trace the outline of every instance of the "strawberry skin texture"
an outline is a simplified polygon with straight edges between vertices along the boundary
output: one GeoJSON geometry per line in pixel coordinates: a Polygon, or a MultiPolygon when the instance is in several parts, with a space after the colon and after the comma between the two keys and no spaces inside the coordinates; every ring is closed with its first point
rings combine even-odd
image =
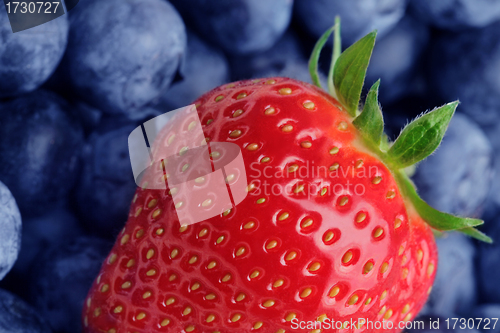
{"type": "MultiPolygon", "coordinates": [[[[181,227],[169,190],[137,189],[127,223],[89,292],[83,311],[84,333],[169,332],[316,332],[310,328],[292,329],[292,320],[307,321],[323,320],[346,321],[366,318],[372,321],[390,321],[394,323],[394,332],[399,332],[398,323],[413,319],[425,302],[433,281],[437,264],[437,252],[431,228],[405,202],[389,169],[364,145],[350,118],[337,101],[321,90],[309,84],[290,79],[278,78],[242,81],[219,87],[202,96],[195,102],[205,135],[212,142],[233,142],[241,148],[247,171],[249,193],[243,202],[225,213],[199,223],[181,227]]],[[[338,332],[375,332],[389,331],[365,326],[356,330],[350,326],[338,332]]],[[[162,177],[162,170],[157,170],[149,178],[162,177]]],[[[159,140],[167,140],[170,133],[160,133],[159,140]]],[[[173,140],[176,151],[184,147],[173,140]]]]}

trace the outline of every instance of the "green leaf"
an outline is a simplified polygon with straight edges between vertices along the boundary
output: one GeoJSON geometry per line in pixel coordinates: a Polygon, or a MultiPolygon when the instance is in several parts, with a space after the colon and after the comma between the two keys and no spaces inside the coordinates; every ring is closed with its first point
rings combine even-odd
{"type": "Polygon", "coordinates": [[[435,151],[440,144],[450,121],[456,109],[458,102],[452,102],[421,116],[405,127],[388,152],[388,157],[395,167],[399,169],[412,165],[422,160],[435,151]]]}
{"type": "MultiPolygon", "coordinates": [[[[488,236],[480,231],[474,228],[463,228],[465,229],[456,230],[459,232],[483,242],[490,244],[492,244],[493,240],[488,236]]],[[[446,234],[445,232],[439,231],[435,229],[432,229],[435,238],[441,238],[445,236],[446,234]]]]}
{"type": "Polygon", "coordinates": [[[474,228],[463,228],[465,229],[457,230],[469,236],[486,243],[492,244],[494,242],[493,241],[490,237],[478,230],[474,228]]]}
{"type": "Polygon", "coordinates": [[[401,171],[394,172],[394,174],[400,190],[401,190],[404,197],[409,199],[420,216],[433,228],[442,231],[458,230],[462,232],[477,235],[481,232],[477,231],[472,231],[468,230],[476,226],[482,225],[484,221],[478,219],[457,217],[453,215],[441,212],[428,205],[424,200],[419,197],[413,184],[409,178],[401,171]]]}
{"type": "Polygon", "coordinates": [[[341,54],[341,20],[339,16],[336,16],[335,20],[334,33],[333,47],[332,58],[329,71],[328,78],[328,90],[331,96],[337,97],[336,96],[335,88],[333,79],[334,75],[334,71],[335,65],[337,61],[341,54]]]}
{"type": "Polygon", "coordinates": [[[378,98],[378,94],[380,83],[379,79],[371,88],[367,96],[365,104],[362,113],[352,122],[360,131],[364,137],[372,142],[377,146],[380,145],[383,134],[384,126],[384,122],[382,112],[379,106],[378,98]]]}
{"type": "Polygon", "coordinates": [[[356,115],[366,74],[367,69],[374,46],[377,32],[375,31],[362,38],[343,52],[338,59],[335,64],[333,81],[339,101],[346,107],[347,111],[351,116],[355,117],[356,115]]]}
{"type": "Polygon", "coordinates": [[[318,87],[322,89],[321,85],[318,72],[318,64],[321,52],[325,44],[335,28],[335,26],[333,26],[324,33],[316,43],[314,47],[311,55],[309,61],[309,71],[313,84],[318,87]]]}

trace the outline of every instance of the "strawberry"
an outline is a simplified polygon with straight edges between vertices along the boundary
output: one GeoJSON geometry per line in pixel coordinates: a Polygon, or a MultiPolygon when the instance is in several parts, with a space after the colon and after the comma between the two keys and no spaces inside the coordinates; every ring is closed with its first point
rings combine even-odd
{"type": "MultiPolygon", "coordinates": [[[[240,148],[246,171],[248,193],[243,201],[222,213],[198,223],[186,225],[180,221],[184,207],[173,199],[174,186],[161,190],[144,187],[138,189],[132,203],[128,221],[91,289],[83,309],[84,333],[105,332],[318,332],[322,331],[363,332],[403,331],[404,324],[415,317],[425,302],[436,272],[437,256],[433,230],[458,230],[481,240],[490,241],[488,237],[475,229],[483,221],[452,216],[433,209],[420,198],[404,170],[427,156],[437,148],[457,105],[453,102],[427,113],[407,126],[395,142],[389,142],[383,134],[383,119],[377,100],[379,81],[369,91],[362,112],[357,108],[376,33],[369,34],[340,55],[338,23],[318,41],[309,65],[315,85],[280,77],[231,83],[212,90],[195,101],[204,136],[212,143],[234,143],[240,148]],[[335,46],[329,78],[329,94],[318,87],[317,62],[321,48],[335,30],[335,46]]],[[[172,135],[190,131],[184,118],[176,119],[159,134],[154,151],[160,155],[165,144],[182,156],[186,144],[172,135]]],[[[149,182],[162,179],[166,171],[160,165],[147,171],[145,178],[149,182]]],[[[230,186],[235,175],[228,174],[226,180],[230,186]]],[[[212,160],[216,160],[215,151],[212,145],[212,160]]]]}

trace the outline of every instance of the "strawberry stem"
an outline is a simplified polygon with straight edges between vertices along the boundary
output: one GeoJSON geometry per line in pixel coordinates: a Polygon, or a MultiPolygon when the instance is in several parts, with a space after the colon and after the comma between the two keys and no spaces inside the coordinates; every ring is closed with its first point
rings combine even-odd
{"type": "Polygon", "coordinates": [[[309,61],[309,71],[313,84],[318,87],[322,88],[319,77],[318,70],[318,65],[321,52],[323,48],[329,37],[335,28],[335,25],[334,25],[324,33],[316,43],[314,47],[311,55],[309,61]]]}
{"type": "Polygon", "coordinates": [[[484,242],[491,243],[492,239],[473,227],[481,225],[485,222],[478,219],[458,217],[436,210],[420,198],[414,185],[403,169],[414,165],[428,156],[439,146],[457,106],[459,102],[452,102],[423,115],[412,122],[404,129],[394,143],[390,143],[387,137],[383,132],[383,119],[378,100],[379,81],[375,83],[369,92],[362,113],[358,108],[368,65],[373,51],[376,37],[376,30],[370,33],[341,53],[340,24],[340,18],[336,17],[334,26],[327,30],[316,43],[309,61],[309,69],[312,81],[317,87],[321,88],[318,72],[318,63],[321,51],[331,34],[335,30],[332,61],[328,75],[328,92],[341,103],[344,109],[353,119],[353,125],[359,130],[361,138],[365,144],[391,171],[406,202],[408,208],[413,207],[420,216],[431,227],[435,230],[441,231],[456,230],[484,242]]]}

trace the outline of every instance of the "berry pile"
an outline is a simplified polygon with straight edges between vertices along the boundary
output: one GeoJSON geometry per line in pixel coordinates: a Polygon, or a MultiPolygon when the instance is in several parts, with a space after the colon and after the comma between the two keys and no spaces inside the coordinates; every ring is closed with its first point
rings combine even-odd
{"type": "MultiPolygon", "coordinates": [[[[441,328],[406,329],[413,332],[458,332],[461,328],[447,329],[446,318],[474,319],[470,332],[490,331],[476,319],[500,317],[500,247],[500,156],[500,3],[486,0],[84,0],[69,13],[43,25],[13,34],[3,4],[0,14],[0,333],[107,333],[320,332],[306,323],[365,319],[394,323],[394,329],[344,327],[337,332],[401,332],[398,322],[440,320],[441,328]],[[248,183],[246,197],[240,204],[200,223],[185,225],[179,217],[172,185],[165,190],[137,187],[129,158],[128,135],[144,122],[166,112],[190,104],[196,105],[211,162],[217,164],[216,143],[230,143],[240,147],[248,183]]],[[[179,117],[156,138],[182,156],[187,147],[182,138],[191,130],[179,117]]],[[[151,183],[165,178],[162,161],[143,175],[151,183]]],[[[182,171],[195,176],[197,167],[185,164],[182,171]]],[[[228,187],[238,180],[237,174],[226,174],[228,187]]],[[[216,197],[200,202],[200,207],[210,207],[216,197]]],[[[196,176],[200,188],[207,179],[196,176]]]]}

